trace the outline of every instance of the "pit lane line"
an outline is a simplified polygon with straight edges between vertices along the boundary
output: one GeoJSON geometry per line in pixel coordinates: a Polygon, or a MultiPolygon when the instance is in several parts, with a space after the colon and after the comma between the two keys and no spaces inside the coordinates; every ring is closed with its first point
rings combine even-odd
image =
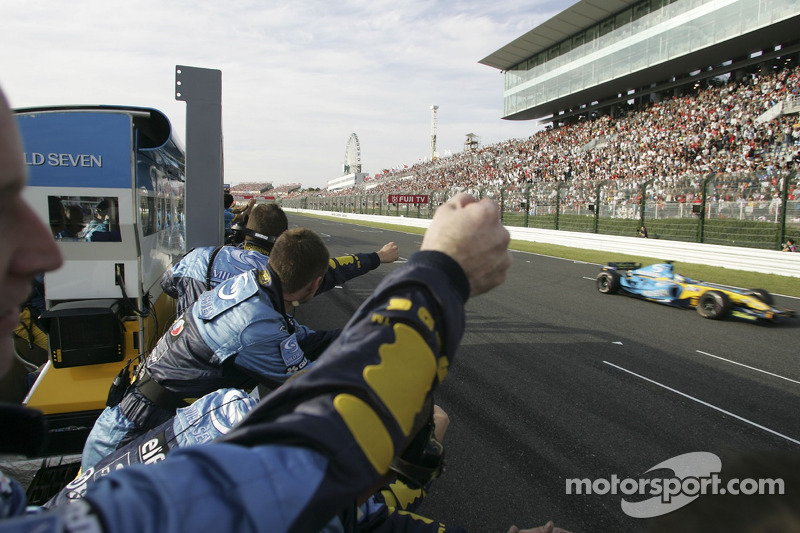
{"type": "Polygon", "coordinates": [[[799,381],[783,376],[741,363],[731,360],[699,350],[696,350],[696,352],[701,354],[721,360],[729,363],[737,365],[759,372],[766,374],[798,384],[800,384],[800,381],[799,381]]]}
{"type": "Polygon", "coordinates": [[[721,408],[658,382],[617,365],[607,361],[601,361],[605,364],[660,387],[718,411],[767,432],[799,445],[800,441],[783,434],[740,416],[721,408]]]}

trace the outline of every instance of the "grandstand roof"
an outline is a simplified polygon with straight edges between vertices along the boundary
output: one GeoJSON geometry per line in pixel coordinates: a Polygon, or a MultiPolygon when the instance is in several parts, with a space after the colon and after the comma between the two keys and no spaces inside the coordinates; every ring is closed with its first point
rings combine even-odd
{"type": "Polygon", "coordinates": [[[640,0],[581,0],[535,28],[478,62],[502,70],[506,70],[578,32],[594,25],[623,9],[636,3],[640,0]]]}
{"type": "MultiPolygon", "coordinates": [[[[599,107],[607,106],[630,99],[725,73],[789,54],[797,54],[800,50],[797,28],[800,23],[800,13],[768,27],[746,33],[719,43],[678,56],[673,59],[580,91],[566,95],[504,117],[508,120],[530,120],[548,117],[567,117],[585,113],[599,107]],[[758,51],[764,52],[758,57],[748,55],[758,51]],[[770,50],[780,44],[781,50],[770,50]]],[[[576,33],[602,21],[629,6],[636,4],[639,0],[582,0],[483,59],[478,63],[506,70],[576,33]]]]}

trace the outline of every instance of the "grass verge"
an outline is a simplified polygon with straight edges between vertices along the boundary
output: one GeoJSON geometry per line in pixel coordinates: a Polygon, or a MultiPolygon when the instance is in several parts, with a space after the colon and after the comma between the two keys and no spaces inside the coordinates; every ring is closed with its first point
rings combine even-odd
{"type": "MultiPolygon", "coordinates": [[[[762,288],[772,293],[796,297],[800,297],[800,280],[793,277],[745,271],[677,261],[674,263],[676,272],[692,279],[743,288],[762,288]]],[[[626,261],[639,262],[645,265],[662,261],[663,258],[636,256],[610,252],[591,250],[541,243],[517,240],[512,240],[509,246],[510,249],[590,263],[601,264],[626,261]]],[[[425,229],[405,226],[367,221],[355,221],[342,218],[306,213],[300,215],[366,226],[424,235],[425,229]]]]}

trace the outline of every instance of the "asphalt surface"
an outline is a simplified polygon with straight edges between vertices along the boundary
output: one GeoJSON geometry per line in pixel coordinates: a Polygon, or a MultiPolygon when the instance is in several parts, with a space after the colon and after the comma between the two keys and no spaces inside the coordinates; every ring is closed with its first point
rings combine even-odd
{"type": "MultiPolygon", "coordinates": [[[[507,531],[508,526],[533,527],[550,520],[573,532],[646,531],[647,521],[627,516],[621,509],[622,494],[566,494],[567,479],[637,479],[653,467],[673,457],[692,452],[710,452],[721,456],[730,451],[800,450],[800,418],[796,417],[800,386],[800,367],[797,363],[799,319],[775,326],[703,319],[697,313],[622,296],[601,294],[594,288],[598,265],[517,252],[506,284],[467,303],[467,329],[450,373],[435,397],[451,418],[446,438],[447,468],[417,512],[448,525],[459,525],[473,532],[507,531]]],[[[332,254],[376,250],[390,240],[399,243],[401,261],[419,248],[421,236],[289,214],[290,226],[305,225],[322,234],[332,254]]],[[[398,266],[392,263],[319,297],[298,309],[297,320],[317,329],[341,327],[384,275],[398,266]]],[[[776,296],[776,304],[800,311],[800,300],[776,296]]]]}

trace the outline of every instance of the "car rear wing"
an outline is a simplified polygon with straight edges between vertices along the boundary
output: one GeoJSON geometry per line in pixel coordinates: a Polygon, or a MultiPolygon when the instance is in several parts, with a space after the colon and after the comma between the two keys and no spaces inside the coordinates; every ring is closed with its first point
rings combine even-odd
{"type": "Polygon", "coordinates": [[[618,270],[633,270],[641,268],[643,264],[636,262],[609,262],[607,265],[608,268],[618,270]]]}

